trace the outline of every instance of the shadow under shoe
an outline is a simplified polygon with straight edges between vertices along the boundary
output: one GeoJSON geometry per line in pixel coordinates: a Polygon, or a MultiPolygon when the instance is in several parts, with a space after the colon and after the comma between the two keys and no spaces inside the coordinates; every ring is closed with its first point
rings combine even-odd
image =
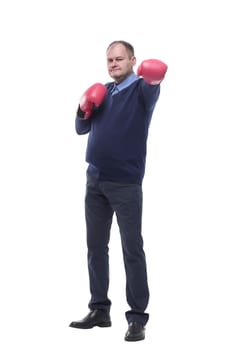
{"type": "Polygon", "coordinates": [[[111,326],[111,322],[110,315],[104,311],[102,310],[94,309],[96,310],[91,310],[86,317],[79,321],[74,321],[70,323],[69,327],[76,328],[84,329],[88,329],[92,328],[96,326],[101,327],[109,327],[111,326]]]}

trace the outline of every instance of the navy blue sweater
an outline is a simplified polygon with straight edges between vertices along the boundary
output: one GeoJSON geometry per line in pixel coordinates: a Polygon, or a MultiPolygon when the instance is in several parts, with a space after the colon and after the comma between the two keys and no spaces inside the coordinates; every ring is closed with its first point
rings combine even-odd
{"type": "Polygon", "coordinates": [[[89,119],[85,120],[79,118],[78,113],[76,117],[76,132],[80,135],[89,133],[86,154],[86,160],[89,165],[87,171],[90,174],[103,181],[110,181],[122,183],[128,183],[141,184],[144,176],[145,170],[147,146],[148,130],[153,112],[160,93],[160,85],[147,85],[144,80],[140,78],[118,93],[112,96],[111,91],[113,87],[114,83],[106,83],[107,93],[101,106],[95,109],[89,119]]]}

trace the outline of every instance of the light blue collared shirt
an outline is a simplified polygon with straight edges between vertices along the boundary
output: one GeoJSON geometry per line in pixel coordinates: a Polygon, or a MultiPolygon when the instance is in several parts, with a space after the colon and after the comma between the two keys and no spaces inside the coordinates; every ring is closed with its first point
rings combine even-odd
{"type": "Polygon", "coordinates": [[[114,83],[114,85],[112,89],[112,95],[114,95],[118,93],[130,85],[134,82],[140,78],[133,72],[132,72],[127,78],[120,83],[118,84],[114,83]]]}

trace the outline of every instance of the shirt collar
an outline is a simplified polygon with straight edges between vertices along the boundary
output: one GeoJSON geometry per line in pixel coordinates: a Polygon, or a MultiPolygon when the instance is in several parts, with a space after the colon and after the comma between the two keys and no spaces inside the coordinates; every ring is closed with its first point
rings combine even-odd
{"type": "Polygon", "coordinates": [[[133,82],[139,79],[139,78],[133,71],[129,76],[120,83],[117,86],[118,90],[120,91],[132,84],[133,82]]]}
{"type": "Polygon", "coordinates": [[[120,83],[118,84],[114,83],[113,91],[113,95],[121,91],[130,85],[134,82],[140,78],[133,72],[129,75],[129,76],[120,83]]]}

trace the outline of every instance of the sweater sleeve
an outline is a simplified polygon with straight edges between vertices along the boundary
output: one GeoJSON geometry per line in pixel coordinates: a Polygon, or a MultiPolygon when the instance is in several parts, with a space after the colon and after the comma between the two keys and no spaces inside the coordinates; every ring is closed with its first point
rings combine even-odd
{"type": "Polygon", "coordinates": [[[157,101],[159,97],[160,93],[160,84],[154,85],[150,85],[146,83],[145,83],[143,79],[141,79],[141,93],[142,95],[147,109],[149,110],[154,108],[157,101]]]}
{"type": "Polygon", "coordinates": [[[82,135],[86,134],[90,131],[91,127],[91,119],[84,119],[79,116],[79,113],[78,115],[79,109],[76,114],[75,123],[75,129],[77,133],[77,134],[82,135]]]}

